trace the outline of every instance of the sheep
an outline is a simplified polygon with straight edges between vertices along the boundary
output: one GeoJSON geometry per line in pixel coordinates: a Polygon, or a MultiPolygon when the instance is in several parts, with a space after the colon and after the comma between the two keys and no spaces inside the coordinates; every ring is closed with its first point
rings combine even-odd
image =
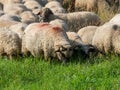
{"type": "Polygon", "coordinates": [[[18,3],[22,3],[22,0],[0,0],[0,4],[1,2],[4,6],[6,4],[10,4],[14,3],[14,4],[18,3]]]}
{"type": "Polygon", "coordinates": [[[6,4],[8,5],[4,5],[4,10],[3,11],[8,14],[15,15],[20,15],[22,12],[27,11],[29,10],[22,4],[6,4]]]}
{"type": "Polygon", "coordinates": [[[4,4],[0,3],[0,10],[3,10],[3,5],[4,4]]]}
{"type": "Polygon", "coordinates": [[[81,38],[84,44],[92,44],[92,40],[97,28],[99,27],[95,26],[86,26],[88,27],[84,27],[80,29],[77,33],[81,38]]]}
{"type": "Polygon", "coordinates": [[[94,54],[94,55],[98,53],[98,51],[96,47],[95,47],[91,44],[84,44],[82,40],[81,39],[81,38],[77,33],[73,32],[66,32],[69,39],[73,48],[73,54],[77,55],[75,54],[79,53],[82,54],[83,58],[89,57],[91,55],[89,54],[94,54]]]}
{"type": "Polygon", "coordinates": [[[15,56],[20,54],[21,52],[21,44],[20,39],[17,34],[6,28],[0,28],[0,56],[6,56],[10,59],[12,59],[13,56],[15,55],[15,56]]]}
{"type": "Polygon", "coordinates": [[[97,12],[97,2],[99,1],[95,0],[76,0],[75,3],[75,9],[78,10],[84,10],[97,12]]]}
{"type": "Polygon", "coordinates": [[[10,30],[18,34],[19,37],[22,41],[22,36],[23,38],[25,28],[29,25],[25,23],[19,23],[17,24],[11,25],[9,28],[10,30]]]}
{"type": "Polygon", "coordinates": [[[46,8],[50,8],[53,13],[65,13],[65,11],[61,4],[57,1],[52,1],[48,2],[45,6],[46,8]]]}
{"type": "Polygon", "coordinates": [[[44,8],[43,10],[38,13],[38,15],[39,15],[41,19],[40,20],[44,22],[50,22],[51,20],[58,19],[62,19],[66,21],[69,27],[70,32],[71,31],[73,31],[77,32],[80,28],[91,25],[95,25],[96,26],[100,24],[100,19],[98,15],[92,12],[88,12],[86,11],[80,12],[66,13],[62,14],[64,13],[58,13],[60,14],[56,13],[58,14],[53,14],[53,12],[48,8],[44,8]]]}
{"type": "Polygon", "coordinates": [[[27,8],[31,10],[38,9],[42,8],[42,7],[37,1],[33,0],[28,0],[30,1],[26,1],[24,4],[27,8]]]}
{"type": "Polygon", "coordinates": [[[29,1],[37,1],[40,5],[45,6],[45,4],[49,1],[47,0],[23,0],[23,3],[25,3],[29,1]]]}
{"type": "Polygon", "coordinates": [[[120,25],[120,14],[117,14],[108,22],[120,25]]]}
{"type": "Polygon", "coordinates": [[[119,45],[120,38],[119,40],[120,36],[120,26],[116,24],[112,23],[108,23],[110,22],[106,23],[103,25],[97,28],[97,29],[93,38],[92,43],[92,44],[96,46],[101,53],[106,53],[104,54],[109,53],[115,53],[120,54],[120,43],[119,45]]]}
{"type": "Polygon", "coordinates": [[[15,15],[14,15],[5,14],[0,17],[0,21],[3,20],[14,21],[16,21],[20,22],[20,17],[19,17],[15,15]]]}
{"type": "Polygon", "coordinates": [[[65,31],[68,31],[68,27],[67,23],[63,20],[59,19],[54,19],[56,20],[53,20],[49,22],[51,25],[55,25],[61,28],[65,31]]]}
{"type": "Polygon", "coordinates": [[[37,15],[34,14],[30,11],[24,11],[24,12],[20,14],[21,20],[21,22],[29,24],[34,22],[38,22],[39,19],[37,15]]]}
{"type": "Polygon", "coordinates": [[[72,48],[69,40],[65,32],[65,31],[60,28],[53,25],[51,25],[47,23],[33,23],[29,25],[28,25],[25,30],[25,34],[23,40],[22,47],[23,45],[22,49],[22,53],[24,54],[28,54],[26,53],[29,52],[34,56],[40,57],[40,56],[44,55],[45,60],[49,60],[50,57],[51,59],[51,57],[59,59],[61,61],[66,62],[72,55],[72,48]]]}
{"type": "Polygon", "coordinates": [[[6,27],[7,28],[8,28],[12,25],[20,23],[21,22],[7,20],[0,20],[0,28],[6,27]]]}
{"type": "Polygon", "coordinates": [[[4,13],[1,9],[0,11],[0,18],[3,14],[4,16],[4,13]]]}

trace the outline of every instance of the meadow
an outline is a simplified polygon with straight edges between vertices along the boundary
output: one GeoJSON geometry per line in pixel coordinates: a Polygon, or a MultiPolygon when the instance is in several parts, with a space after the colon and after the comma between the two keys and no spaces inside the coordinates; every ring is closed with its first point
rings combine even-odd
{"type": "MultiPolygon", "coordinates": [[[[15,59],[9,60],[5,58],[0,58],[0,90],[120,90],[120,56],[118,55],[106,54],[108,55],[102,55],[90,58],[83,59],[81,56],[75,57],[70,60],[67,64],[63,64],[55,60],[51,61],[52,62],[46,61],[42,58],[32,57],[33,56],[27,57],[20,57],[15,59]]],[[[108,21],[116,14],[105,12],[107,13],[98,13],[103,23],[108,21]]]]}
{"type": "Polygon", "coordinates": [[[5,58],[1,58],[0,61],[0,90],[119,90],[120,88],[120,57],[117,55],[101,55],[103,56],[98,56],[93,58],[83,59],[81,57],[77,57],[73,59],[72,59],[66,64],[59,63],[59,62],[54,60],[51,62],[47,62],[41,58],[41,59],[31,57],[17,58],[12,60],[8,60],[5,58]]]}

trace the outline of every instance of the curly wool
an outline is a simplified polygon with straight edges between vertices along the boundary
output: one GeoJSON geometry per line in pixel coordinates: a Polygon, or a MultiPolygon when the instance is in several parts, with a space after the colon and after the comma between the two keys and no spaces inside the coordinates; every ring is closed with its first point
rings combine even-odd
{"type": "Polygon", "coordinates": [[[5,54],[9,57],[11,57],[13,55],[17,55],[21,53],[21,42],[19,36],[17,34],[6,28],[0,28],[0,55],[4,55],[5,54]]]}

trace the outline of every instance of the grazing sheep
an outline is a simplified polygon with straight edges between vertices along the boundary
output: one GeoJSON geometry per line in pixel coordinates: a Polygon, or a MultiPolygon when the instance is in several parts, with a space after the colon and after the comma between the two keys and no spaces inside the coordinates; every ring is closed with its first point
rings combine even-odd
{"type": "Polygon", "coordinates": [[[30,11],[24,11],[24,12],[20,14],[21,20],[21,22],[29,24],[34,22],[38,22],[39,20],[38,16],[37,16],[30,11]]]}
{"type": "Polygon", "coordinates": [[[0,20],[0,28],[7,27],[8,28],[12,25],[20,23],[21,22],[7,20],[0,20]]]}
{"type": "Polygon", "coordinates": [[[117,14],[108,22],[120,25],[120,14],[117,14]]]}
{"type": "Polygon", "coordinates": [[[22,3],[22,0],[0,0],[0,4],[1,2],[4,6],[6,4],[10,4],[14,3],[14,4],[18,3],[22,3]]]}
{"type": "Polygon", "coordinates": [[[81,38],[84,44],[92,44],[92,40],[97,28],[97,26],[86,26],[88,27],[84,27],[80,29],[77,33],[81,38]]]}
{"type": "Polygon", "coordinates": [[[67,14],[63,13],[65,14],[61,13],[53,14],[51,10],[48,8],[44,8],[43,10],[38,13],[38,16],[39,14],[41,18],[41,22],[43,19],[43,22],[50,22],[51,20],[58,19],[62,19],[66,21],[69,27],[70,32],[71,31],[73,31],[77,32],[80,28],[91,25],[95,25],[96,26],[100,24],[100,19],[98,15],[92,12],[88,12],[86,11],[80,12],[66,13],[67,14]]]}
{"type": "Polygon", "coordinates": [[[40,56],[44,55],[44,58],[47,60],[52,57],[57,58],[61,61],[66,62],[68,58],[70,58],[72,54],[72,49],[70,48],[72,48],[69,40],[65,32],[65,31],[60,28],[53,25],[51,25],[47,23],[33,23],[29,25],[28,25],[25,30],[25,35],[23,39],[22,50],[23,53],[27,53],[28,51],[34,56],[40,57],[40,56]]]}
{"type": "Polygon", "coordinates": [[[20,15],[22,12],[27,11],[29,10],[22,4],[6,4],[8,5],[4,5],[4,10],[3,11],[8,14],[15,15],[20,15]]]}
{"type": "Polygon", "coordinates": [[[63,20],[59,19],[54,19],[56,20],[53,20],[49,23],[52,25],[56,25],[56,26],[61,28],[65,31],[68,31],[68,27],[67,23],[63,20]]]}
{"type": "Polygon", "coordinates": [[[53,13],[65,13],[65,11],[61,4],[57,1],[52,1],[48,2],[45,6],[46,8],[50,8],[53,13]]]}
{"type": "Polygon", "coordinates": [[[107,23],[102,26],[98,27],[93,38],[92,44],[96,46],[100,52],[101,51],[103,53],[110,53],[114,52],[115,53],[120,54],[120,42],[119,44],[120,40],[120,26],[117,25],[113,23],[107,23]]]}
{"type": "Polygon", "coordinates": [[[20,39],[17,34],[6,28],[0,28],[0,55],[2,56],[7,55],[5,56],[9,56],[7,57],[11,59],[13,57],[11,56],[17,55],[21,53],[21,43],[20,39]]]}
{"type": "Polygon", "coordinates": [[[78,10],[84,10],[97,12],[97,2],[99,1],[95,0],[76,0],[75,3],[75,9],[78,10]]]}
{"type": "Polygon", "coordinates": [[[78,53],[82,54],[82,56],[87,57],[89,57],[91,53],[92,54],[97,54],[98,51],[97,48],[90,44],[84,44],[81,39],[81,38],[77,33],[73,32],[66,32],[68,37],[71,42],[72,48],[73,46],[73,52],[74,50],[73,54],[77,54],[78,53]]]}
{"type": "Polygon", "coordinates": [[[4,4],[0,3],[0,10],[3,10],[3,5],[4,4]]]}
{"type": "Polygon", "coordinates": [[[3,14],[4,16],[4,13],[1,9],[0,11],[0,18],[3,14]]]}
{"type": "Polygon", "coordinates": [[[9,27],[10,30],[18,34],[19,38],[22,39],[22,36],[23,38],[25,28],[28,26],[26,23],[20,23],[13,25],[9,27]]]}
{"type": "Polygon", "coordinates": [[[38,9],[42,8],[42,7],[37,1],[33,0],[28,0],[30,1],[26,1],[24,4],[27,8],[31,10],[38,9]]]}
{"type": "Polygon", "coordinates": [[[3,14],[5,15],[3,15],[0,17],[0,21],[5,20],[11,21],[15,21],[20,22],[20,17],[15,15],[3,14]]]}

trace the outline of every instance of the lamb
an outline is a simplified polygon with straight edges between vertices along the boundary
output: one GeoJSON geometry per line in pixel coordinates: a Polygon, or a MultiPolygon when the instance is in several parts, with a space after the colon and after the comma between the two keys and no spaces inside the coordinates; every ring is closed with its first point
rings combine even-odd
{"type": "Polygon", "coordinates": [[[101,26],[98,28],[97,29],[93,38],[92,44],[96,46],[100,52],[105,53],[115,53],[120,54],[120,43],[119,45],[120,37],[120,26],[116,24],[112,23],[108,23],[110,22],[106,23],[102,26],[101,26]]]}
{"type": "Polygon", "coordinates": [[[8,4],[6,5],[5,3],[4,8],[4,10],[3,11],[8,14],[15,15],[20,15],[22,12],[27,11],[29,10],[22,4],[8,4]]]}
{"type": "Polygon", "coordinates": [[[25,55],[28,51],[29,52],[34,56],[40,57],[40,56],[44,55],[45,60],[49,60],[50,57],[51,59],[51,57],[59,59],[61,61],[66,62],[72,55],[72,48],[69,40],[65,32],[65,31],[60,28],[53,25],[51,25],[47,23],[33,23],[29,25],[28,25],[25,30],[25,34],[23,39],[22,50],[22,51],[25,55]]]}
{"type": "Polygon", "coordinates": [[[9,28],[10,30],[18,34],[19,37],[22,41],[22,36],[23,38],[25,28],[29,25],[25,23],[19,23],[17,24],[11,25],[9,28]]]}
{"type": "Polygon", "coordinates": [[[48,2],[45,6],[46,8],[50,8],[53,13],[65,13],[65,11],[61,4],[57,1],[52,1],[48,2]]]}
{"type": "Polygon", "coordinates": [[[24,11],[24,12],[20,14],[21,20],[21,22],[28,24],[35,22],[38,22],[39,19],[37,15],[34,14],[30,11],[24,11]]]}
{"type": "Polygon", "coordinates": [[[67,14],[63,13],[65,14],[61,13],[53,14],[53,12],[48,8],[44,8],[43,10],[38,13],[38,15],[40,15],[42,19],[41,18],[41,22],[43,19],[43,22],[50,22],[51,20],[58,19],[62,19],[66,21],[69,27],[70,32],[71,31],[73,31],[77,32],[80,28],[91,25],[95,25],[96,26],[100,24],[100,19],[98,15],[92,12],[88,12],[86,11],[80,12],[66,13],[67,14]]]}
{"type": "Polygon", "coordinates": [[[108,22],[120,25],[120,14],[117,14],[108,22]]]}
{"type": "Polygon", "coordinates": [[[71,42],[72,48],[73,46],[73,52],[74,50],[73,54],[77,54],[78,53],[82,54],[82,56],[87,57],[89,57],[91,53],[92,54],[97,54],[98,52],[97,48],[90,44],[84,44],[82,40],[81,39],[81,38],[77,33],[73,32],[66,32],[68,37],[71,42]]]}
{"type": "Polygon", "coordinates": [[[20,54],[21,52],[21,44],[20,39],[17,34],[6,28],[0,28],[0,56],[6,56],[10,59],[12,59],[13,56],[16,56],[20,54]]]}
{"type": "Polygon", "coordinates": [[[76,0],[75,3],[75,9],[78,10],[85,10],[90,11],[97,12],[97,2],[99,1],[95,0],[76,0]]]}
{"type": "Polygon", "coordinates": [[[59,19],[56,19],[49,22],[51,25],[56,25],[56,26],[61,28],[65,31],[67,32],[68,31],[68,27],[67,23],[63,20],[59,19]]]}
{"type": "Polygon", "coordinates": [[[81,38],[81,40],[82,40],[84,44],[92,44],[92,40],[97,28],[99,27],[95,26],[86,26],[88,27],[84,27],[80,29],[77,33],[81,38]]]}

